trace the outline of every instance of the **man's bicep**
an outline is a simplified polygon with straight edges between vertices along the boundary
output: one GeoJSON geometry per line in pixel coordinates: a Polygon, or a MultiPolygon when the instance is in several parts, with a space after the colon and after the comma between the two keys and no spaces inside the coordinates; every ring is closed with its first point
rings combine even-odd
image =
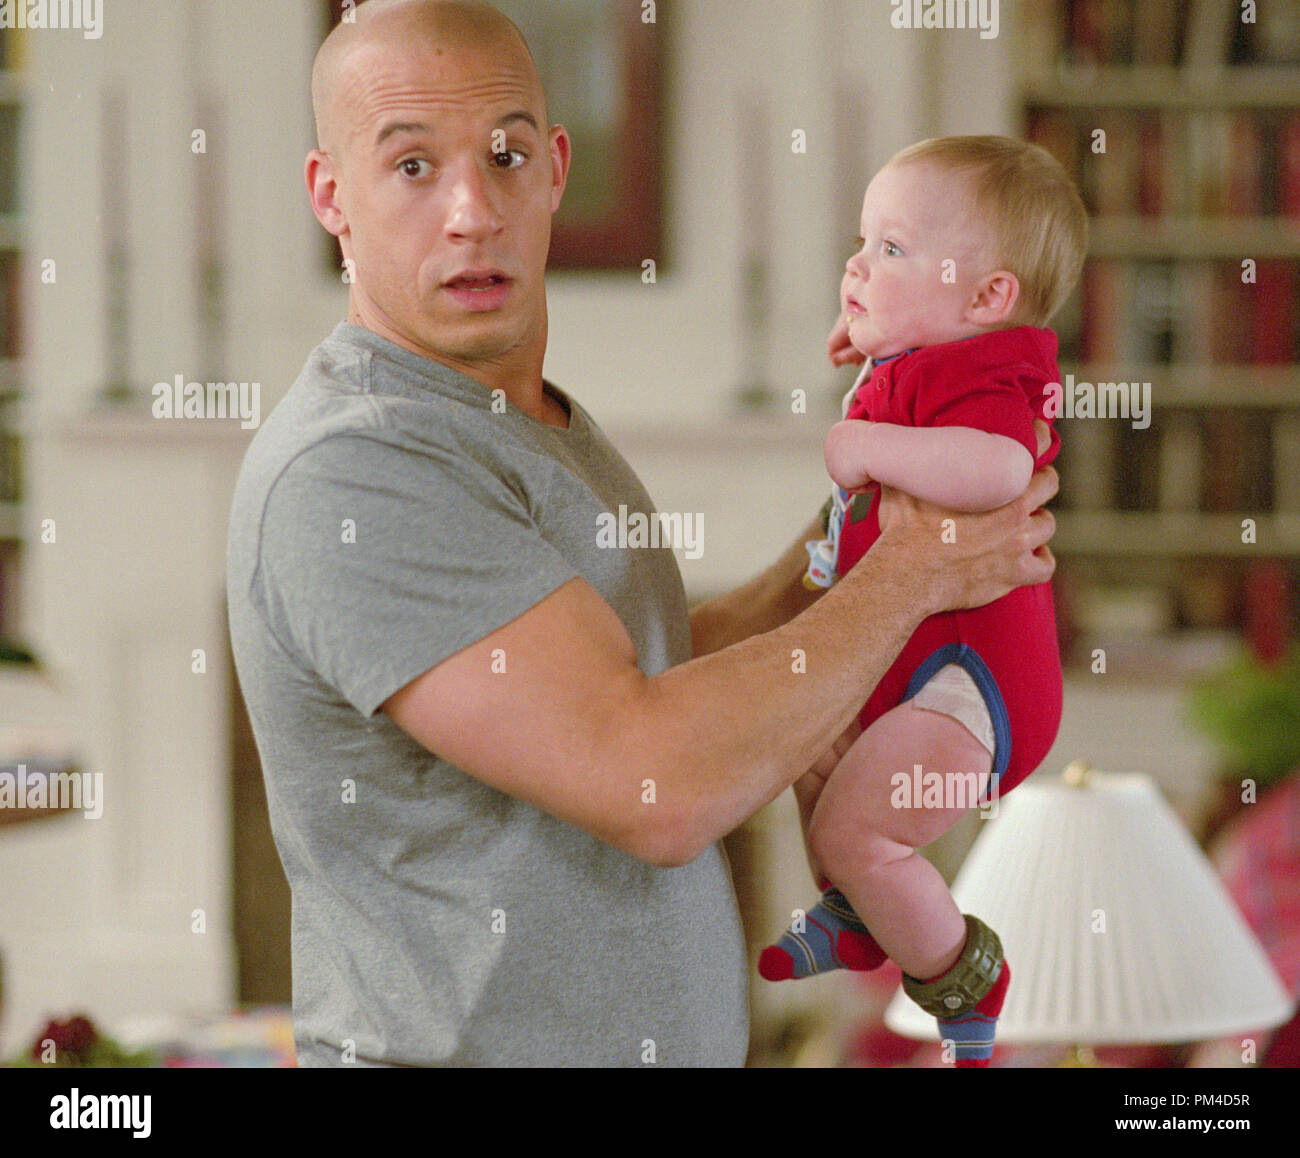
{"type": "Polygon", "coordinates": [[[634,645],[618,616],[585,580],[574,578],[516,619],[446,659],[389,697],[381,709],[427,750],[500,791],[525,801],[637,856],[649,850],[635,767],[623,757],[638,697],[646,680],[637,666],[634,645]]]}

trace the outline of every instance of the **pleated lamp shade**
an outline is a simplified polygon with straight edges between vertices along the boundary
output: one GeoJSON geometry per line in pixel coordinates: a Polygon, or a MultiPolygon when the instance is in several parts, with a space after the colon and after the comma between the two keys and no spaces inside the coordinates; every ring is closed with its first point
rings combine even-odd
{"type": "MultiPolygon", "coordinates": [[[[982,918],[1000,936],[1013,977],[997,1027],[998,1043],[1134,1044],[1188,1042],[1272,1028],[1290,1019],[1294,1006],[1259,944],[1195,842],[1147,775],[1090,772],[1067,779],[1041,776],[1019,786],[1000,803],[997,817],[987,819],[952,888],[959,909],[982,918]]],[[[938,1039],[936,1023],[900,991],[886,1011],[885,1022],[895,1032],[915,1038],[938,1039]]]]}

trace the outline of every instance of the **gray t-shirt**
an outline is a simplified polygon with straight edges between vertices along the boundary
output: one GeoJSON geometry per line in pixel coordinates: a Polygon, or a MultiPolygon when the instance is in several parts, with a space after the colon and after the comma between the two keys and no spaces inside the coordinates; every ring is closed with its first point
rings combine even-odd
{"type": "Polygon", "coordinates": [[[567,431],[547,426],[506,403],[504,414],[481,384],[345,322],[319,346],[250,446],[236,486],[229,539],[228,602],[234,657],[264,769],[273,832],[292,892],[293,1001],[296,1045],[302,1066],[338,1065],[354,1052],[358,1065],[742,1065],[748,1041],[746,959],[729,868],[719,845],[679,869],[656,868],[483,783],[430,753],[377,710],[389,696],[443,660],[516,618],[577,575],[588,581],[619,615],[635,645],[640,668],[650,676],[690,659],[689,625],[680,574],[670,549],[601,549],[596,518],[605,511],[653,511],[642,485],[580,405],[548,386],[571,413],[567,431]]]}

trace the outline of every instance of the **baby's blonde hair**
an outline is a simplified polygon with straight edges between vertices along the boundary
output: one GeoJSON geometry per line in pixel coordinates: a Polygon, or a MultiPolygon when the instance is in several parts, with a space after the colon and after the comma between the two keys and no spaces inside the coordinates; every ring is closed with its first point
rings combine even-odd
{"type": "Polygon", "coordinates": [[[969,179],[974,211],[995,221],[993,261],[1016,276],[1020,284],[1020,297],[1013,316],[1018,323],[1044,327],[1071,294],[1081,275],[1088,245],[1088,216],[1078,190],[1060,163],[1041,147],[1009,137],[980,135],[934,138],[914,144],[893,157],[889,164],[926,161],[969,179]]]}

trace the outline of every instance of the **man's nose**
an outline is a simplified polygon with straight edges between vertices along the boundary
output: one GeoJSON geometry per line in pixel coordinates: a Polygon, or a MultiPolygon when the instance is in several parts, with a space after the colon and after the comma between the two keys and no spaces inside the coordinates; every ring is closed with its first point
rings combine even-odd
{"type": "Polygon", "coordinates": [[[450,236],[477,240],[493,235],[501,229],[505,220],[495,203],[486,176],[478,164],[468,163],[458,169],[453,181],[450,205],[445,227],[450,236]]]}

